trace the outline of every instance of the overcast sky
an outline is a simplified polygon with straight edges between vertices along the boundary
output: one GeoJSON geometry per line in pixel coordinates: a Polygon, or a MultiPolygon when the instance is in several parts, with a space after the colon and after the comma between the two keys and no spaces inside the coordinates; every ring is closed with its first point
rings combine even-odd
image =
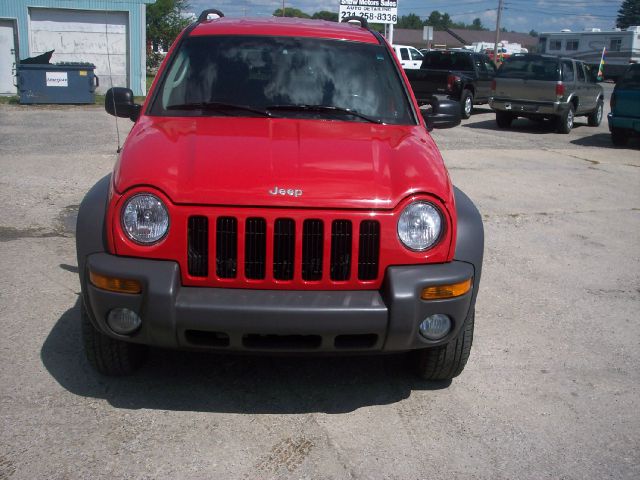
{"type": "MultiPolygon", "coordinates": [[[[615,19],[622,0],[504,0],[504,7],[502,25],[511,30],[527,32],[534,28],[537,32],[550,31],[558,31],[565,28],[577,30],[594,27],[604,29],[612,29],[615,25],[615,19]]],[[[414,13],[425,19],[433,9],[449,13],[455,21],[469,23],[478,16],[486,27],[495,29],[496,13],[498,0],[399,0],[399,15],[414,13]]],[[[275,9],[282,7],[282,0],[190,0],[191,10],[198,14],[203,8],[209,8],[213,5],[223,11],[228,16],[270,16],[275,9]]],[[[319,0],[285,0],[287,7],[298,8],[310,14],[320,10],[339,11],[339,0],[329,1],[319,0]]]]}

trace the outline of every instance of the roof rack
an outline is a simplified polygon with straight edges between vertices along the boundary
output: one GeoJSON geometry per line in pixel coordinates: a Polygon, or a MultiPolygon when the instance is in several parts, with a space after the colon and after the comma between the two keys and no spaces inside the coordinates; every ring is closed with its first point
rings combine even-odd
{"type": "Polygon", "coordinates": [[[349,16],[342,19],[341,18],[341,23],[348,23],[356,25],[359,24],[360,27],[368,29],[369,28],[367,19],[361,16],[349,16]]]}
{"type": "Polygon", "coordinates": [[[197,22],[200,23],[208,20],[208,16],[211,15],[216,15],[220,18],[224,17],[224,15],[220,10],[216,9],[205,9],[199,16],[197,22]]]}

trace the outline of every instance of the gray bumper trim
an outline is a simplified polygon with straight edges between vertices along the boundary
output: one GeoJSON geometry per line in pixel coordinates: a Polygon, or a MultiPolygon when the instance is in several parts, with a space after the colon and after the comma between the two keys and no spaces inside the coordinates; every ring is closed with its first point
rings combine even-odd
{"type": "MultiPolygon", "coordinates": [[[[421,289],[427,286],[460,281],[474,276],[474,267],[469,263],[458,261],[442,264],[388,267],[381,291],[294,291],[205,288],[181,286],[179,267],[175,262],[113,256],[103,252],[88,256],[86,268],[101,274],[137,279],[143,284],[143,293],[138,295],[117,294],[85,284],[92,319],[97,328],[107,335],[133,342],[172,348],[199,348],[188,341],[187,331],[222,333],[228,336],[229,342],[222,350],[261,350],[245,345],[244,338],[248,335],[314,335],[322,340],[310,350],[321,352],[342,351],[403,351],[446,343],[456,334],[469,311],[474,296],[472,292],[454,299],[427,302],[419,299],[421,289]],[[109,311],[117,307],[126,307],[138,312],[143,320],[143,327],[131,337],[121,337],[110,331],[105,321],[109,311]],[[417,326],[427,315],[444,312],[452,317],[455,326],[450,334],[439,342],[428,342],[418,335],[417,326]],[[342,335],[365,335],[376,340],[368,345],[336,349],[336,337],[342,335]]],[[[310,351],[306,348],[283,348],[282,351],[310,351]]]]}

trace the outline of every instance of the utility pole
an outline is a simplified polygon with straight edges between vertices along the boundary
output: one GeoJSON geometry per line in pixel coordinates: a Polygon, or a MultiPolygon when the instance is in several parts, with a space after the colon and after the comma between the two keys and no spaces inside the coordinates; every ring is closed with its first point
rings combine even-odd
{"type": "Polygon", "coordinates": [[[285,17],[285,0],[283,0],[282,3],[282,17],[285,17]]]}
{"type": "Polygon", "coordinates": [[[494,48],[494,63],[498,66],[498,47],[500,31],[501,16],[503,5],[503,0],[499,0],[498,10],[497,11],[496,32],[494,48]]]}

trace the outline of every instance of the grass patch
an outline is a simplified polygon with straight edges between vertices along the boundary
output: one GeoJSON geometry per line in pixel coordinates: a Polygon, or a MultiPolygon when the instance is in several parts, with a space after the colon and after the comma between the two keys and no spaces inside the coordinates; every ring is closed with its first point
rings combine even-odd
{"type": "Polygon", "coordinates": [[[151,74],[147,74],[146,77],[146,88],[147,92],[148,92],[155,78],[155,75],[151,74]]]}
{"type": "Polygon", "coordinates": [[[15,96],[0,96],[0,104],[19,104],[19,97],[15,96]]]}

